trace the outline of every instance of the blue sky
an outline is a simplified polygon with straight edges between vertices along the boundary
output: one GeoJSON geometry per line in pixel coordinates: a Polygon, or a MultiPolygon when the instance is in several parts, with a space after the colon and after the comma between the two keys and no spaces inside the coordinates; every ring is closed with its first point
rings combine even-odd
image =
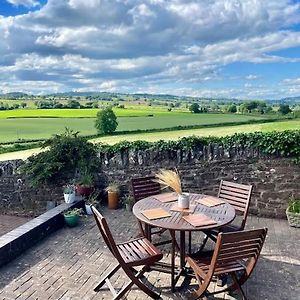
{"type": "Polygon", "coordinates": [[[110,0],[0,0],[0,54],[0,92],[20,91],[38,94],[68,91],[104,91],[134,93],[163,93],[204,97],[227,97],[247,99],[276,99],[300,95],[300,1],[284,0],[259,1],[255,0],[145,0],[128,0],[124,1],[110,0]]]}

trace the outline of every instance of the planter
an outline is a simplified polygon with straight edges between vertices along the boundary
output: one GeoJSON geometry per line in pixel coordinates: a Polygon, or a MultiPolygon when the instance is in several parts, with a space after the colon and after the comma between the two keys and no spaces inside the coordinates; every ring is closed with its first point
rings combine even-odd
{"type": "Polygon", "coordinates": [[[91,205],[85,204],[85,210],[87,215],[92,215],[93,213],[92,212],[91,205]]]}
{"type": "Polygon", "coordinates": [[[76,188],[77,193],[83,196],[88,196],[93,193],[94,189],[95,188],[91,186],[87,186],[77,185],[76,188]]]}
{"type": "Polygon", "coordinates": [[[288,210],[287,208],[286,213],[289,225],[292,227],[296,227],[300,228],[300,213],[295,213],[288,211],[288,210]]]}
{"type": "Polygon", "coordinates": [[[131,204],[127,204],[126,202],[125,207],[128,212],[131,212],[132,210],[133,205],[131,204]]]}
{"type": "Polygon", "coordinates": [[[108,208],[111,209],[117,209],[118,207],[118,193],[116,192],[108,191],[108,208]]]}
{"type": "Polygon", "coordinates": [[[189,194],[187,193],[183,193],[178,195],[178,207],[181,208],[189,208],[190,201],[189,198],[189,194]]]}
{"type": "Polygon", "coordinates": [[[66,224],[70,227],[74,227],[78,225],[79,221],[79,215],[77,214],[67,214],[69,215],[64,215],[64,217],[66,224]]]}
{"type": "Polygon", "coordinates": [[[66,203],[71,203],[75,202],[75,192],[67,194],[64,194],[64,199],[66,203]]]}

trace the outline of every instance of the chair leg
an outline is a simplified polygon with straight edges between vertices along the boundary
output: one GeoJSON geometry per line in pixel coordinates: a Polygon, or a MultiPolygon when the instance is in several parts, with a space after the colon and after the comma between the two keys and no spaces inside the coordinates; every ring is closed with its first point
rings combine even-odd
{"type": "Polygon", "coordinates": [[[119,270],[121,266],[120,265],[116,265],[114,268],[105,275],[102,278],[98,284],[94,289],[95,292],[98,292],[103,285],[105,284],[106,280],[110,278],[119,270]]]}
{"type": "Polygon", "coordinates": [[[160,295],[150,289],[142,282],[138,279],[142,276],[146,270],[147,266],[146,266],[142,268],[136,276],[135,276],[131,273],[124,269],[124,270],[128,276],[132,281],[135,285],[136,285],[145,293],[153,299],[159,299],[161,298],[160,295]]]}
{"type": "Polygon", "coordinates": [[[247,300],[247,298],[243,290],[242,289],[238,279],[235,273],[233,273],[235,272],[231,273],[231,276],[234,282],[234,285],[242,297],[242,300],[247,300]]]}

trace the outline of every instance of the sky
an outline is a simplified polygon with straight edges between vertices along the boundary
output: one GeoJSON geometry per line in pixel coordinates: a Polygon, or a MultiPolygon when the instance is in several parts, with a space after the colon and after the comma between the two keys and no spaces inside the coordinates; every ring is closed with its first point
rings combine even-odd
{"type": "Polygon", "coordinates": [[[278,99],[286,97],[300,96],[300,1],[284,0],[166,0],[25,0],[0,0],[0,93],[19,91],[36,94],[72,91],[86,91],[165,94],[220,98],[261,99],[278,99]]]}

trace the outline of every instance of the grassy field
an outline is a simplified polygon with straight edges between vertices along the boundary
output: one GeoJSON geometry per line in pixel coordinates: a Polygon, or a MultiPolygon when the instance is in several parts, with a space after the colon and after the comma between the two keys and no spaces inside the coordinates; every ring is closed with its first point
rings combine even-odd
{"type": "Polygon", "coordinates": [[[150,141],[165,140],[174,140],[193,135],[198,136],[222,136],[231,135],[235,133],[262,131],[263,132],[274,131],[278,131],[300,129],[300,120],[291,120],[287,121],[280,121],[271,123],[259,124],[252,124],[233,126],[228,126],[212,128],[208,128],[188,130],[181,130],[166,132],[160,132],[141,134],[132,134],[104,137],[91,140],[96,143],[101,142],[110,144],[114,144],[121,141],[125,140],[129,141],[142,140],[150,141]]]}
{"type": "MultiPolygon", "coordinates": [[[[60,112],[66,112],[63,118],[22,118],[10,119],[0,118],[0,141],[4,142],[15,141],[19,139],[45,139],[50,137],[54,134],[63,132],[66,126],[76,131],[80,131],[80,134],[85,135],[89,135],[96,134],[96,130],[94,127],[95,118],[68,118],[66,117],[69,110],[57,110],[60,112]]],[[[124,116],[118,119],[119,124],[117,130],[120,131],[142,129],[150,129],[167,128],[182,125],[180,126],[197,125],[207,125],[232,122],[237,122],[261,119],[261,117],[253,116],[226,114],[195,114],[180,112],[169,112],[167,113],[160,113],[156,114],[152,117],[143,116],[135,117],[128,117],[124,116]]],[[[87,110],[70,110],[74,117],[74,111],[80,113],[86,113],[87,110]]],[[[45,110],[33,110],[40,112],[45,110]]],[[[14,112],[18,112],[21,110],[17,110],[14,112]]],[[[121,109],[120,112],[125,111],[121,109]]]]}
{"type": "MultiPolygon", "coordinates": [[[[288,121],[284,121],[271,123],[259,124],[242,125],[236,126],[231,126],[212,128],[208,128],[189,130],[181,130],[166,132],[149,133],[141,134],[131,134],[114,136],[99,138],[92,140],[93,142],[97,143],[101,142],[105,143],[112,144],[119,142],[123,140],[132,141],[138,140],[155,141],[163,139],[164,140],[175,140],[180,138],[189,136],[193,135],[200,136],[220,136],[231,135],[235,133],[245,132],[249,132],[262,131],[264,132],[276,130],[279,131],[285,130],[300,129],[300,120],[290,120],[288,121]]],[[[8,153],[4,154],[0,154],[0,161],[3,161],[11,159],[24,159],[35,153],[39,152],[41,149],[30,149],[30,150],[8,153]]]]}
{"type": "MultiPolygon", "coordinates": [[[[56,118],[95,118],[97,113],[101,109],[19,109],[15,110],[0,111],[0,119],[13,118],[36,118],[40,117],[43,118],[47,117],[56,118]]],[[[140,106],[136,108],[132,106],[125,109],[118,108],[114,108],[114,112],[116,113],[117,117],[140,116],[148,116],[149,114],[160,115],[173,115],[185,113],[190,115],[190,113],[183,109],[178,109],[169,113],[166,108],[156,107],[140,106]]]]}

